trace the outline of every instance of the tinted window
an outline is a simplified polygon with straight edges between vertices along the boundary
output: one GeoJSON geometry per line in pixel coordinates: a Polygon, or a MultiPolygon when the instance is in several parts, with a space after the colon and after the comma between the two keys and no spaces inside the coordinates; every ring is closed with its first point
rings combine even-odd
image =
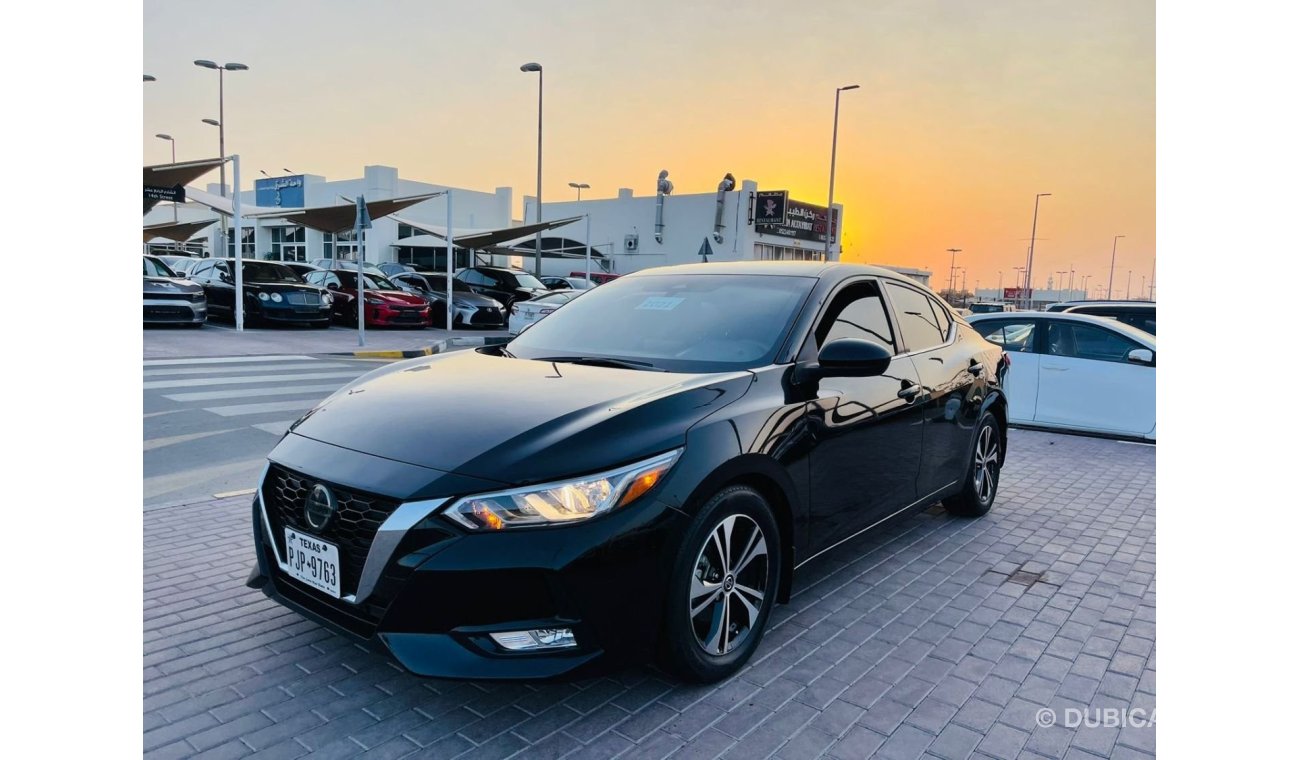
{"type": "Polygon", "coordinates": [[[304,276],[305,281],[311,284],[318,285],[322,284],[324,273],[317,271],[315,272],[309,272],[304,276]]]}
{"type": "Polygon", "coordinates": [[[646,362],[656,368],[686,372],[715,372],[763,366],[772,362],[816,279],[812,278],[752,275],[700,275],[645,275],[620,279],[575,299],[512,341],[507,348],[512,354],[525,359],[565,356],[601,357],[646,362]]]}
{"type": "Polygon", "coordinates": [[[1002,346],[1007,352],[1034,352],[1034,345],[1035,323],[1031,320],[987,320],[973,323],[972,327],[986,339],[993,343],[1002,346]]]}
{"type": "Polygon", "coordinates": [[[174,273],[164,264],[159,260],[154,259],[147,257],[143,257],[143,276],[150,277],[174,277],[174,273]]]}
{"type": "Polygon", "coordinates": [[[942,339],[946,341],[951,329],[952,319],[948,311],[943,305],[933,298],[928,298],[930,305],[935,317],[937,327],[942,335],[942,339]]]}
{"type": "Polygon", "coordinates": [[[1098,361],[1126,362],[1128,353],[1134,349],[1143,347],[1137,343],[1112,331],[1100,327],[1078,323],[1054,322],[1049,324],[1047,333],[1049,354],[1098,361]]]}
{"type": "Polygon", "coordinates": [[[942,344],[946,339],[946,332],[937,321],[929,298],[920,292],[909,287],[889,283],[889,295],[904,343],[908,352],[922,351],[942,344]]]}
{"type": "Polygon", "coordinates": [[[984,303],[976,303],[969,306],[970,311],[975,314],[984,313],[1000,313],[1006,310],[1004,304],[984,303]]]}
{"type": "Polygon", "coordinates": [[[277,282],[298,283],[302,282],[301,277],[294,271],[288,267],[277,263],[247,261],[242,264],[243,276],[246,280],[257,282],[277,282]]]}
{"type": "Polygon", "coordinates": [[[536,289],[545,289],[545,286],[534,275],[522,272],[513,272],[506,276],[512,278],[517,283],[517,287],[536,289]]]}
{"type": "Polygon", "coordinates": [[[827,341],[842,338],[855,338],[871,340],[884,346],[892,353],[897,353],[894,337],[877,284],[863,284],[851,286],[835,296],[815,334],[817,348],[821,347],[827,341]]]}
{"type": "Polygon", "coordinates": [[[457,275],[457,278],[471,285],[484,286],[492,285],[494,281],[477,270],[466,270],[457,275]]]}

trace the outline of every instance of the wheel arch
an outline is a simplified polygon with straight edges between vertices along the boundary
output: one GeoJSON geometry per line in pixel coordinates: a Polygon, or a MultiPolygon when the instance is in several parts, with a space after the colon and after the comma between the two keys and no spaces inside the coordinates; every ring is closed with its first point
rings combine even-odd
{"type": "Polygon", "coordinates": [[[781,574],[777,581],[777,602],[788,603],[791,588],[796,540],[794,506],[797,502],[793,481],[780,465],[767,456],[758,454],[742,454],[719,465],[703,478],[683,504],[682,509],[692,516],[714,494],[729,486],[740,485],[748,486],[759,492],[771,507],[780,532],[781,564],[781,574]]]}

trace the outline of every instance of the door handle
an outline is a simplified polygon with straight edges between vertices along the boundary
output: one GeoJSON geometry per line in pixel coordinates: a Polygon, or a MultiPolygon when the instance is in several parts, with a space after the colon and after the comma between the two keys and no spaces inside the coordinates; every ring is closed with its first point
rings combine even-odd
{"type": "Polygon", "coordinates": [[[914,399],[921,391],[921,386],[917,384],[909,384],[900,389],[897,394],[898,397],[910,401],[914,399]]]}

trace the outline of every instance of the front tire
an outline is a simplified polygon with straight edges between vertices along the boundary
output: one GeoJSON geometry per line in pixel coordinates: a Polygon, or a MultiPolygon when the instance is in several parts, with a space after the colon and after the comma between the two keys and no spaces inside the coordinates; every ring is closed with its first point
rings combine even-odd
{"type": "Polygon", "coordinates": [[[674,562],[666,605],[664,636],[660,646],[663,665],[683,680],[705,683],[723,680],[740,670],[758,647],[773,606],[782,569],[781,536],[771,509],[762,495],[748,486],[738,485],[723,489],[705,503],[686,537],[674,562]]]}
{"type": "Polygon", "coordinates": [[[988,513],[996,497],[1002,460],[1000,425],[995,415],[985,411],[976,430],[976,437],[970,464],[960,492],[943,500],[944,507],[952,515],[964,517],[977,517],[988,513]]]}

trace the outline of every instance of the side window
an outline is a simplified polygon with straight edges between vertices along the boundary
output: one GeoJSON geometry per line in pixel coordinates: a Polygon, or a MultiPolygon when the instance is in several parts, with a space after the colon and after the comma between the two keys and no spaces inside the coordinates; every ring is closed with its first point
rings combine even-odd
{"type": "Polygon", "coordinates": [[[1088,360],[1125,363],[1127,355],[1131,350],[1142,347],[1137,343],[1116,333],[1097,326],[1076,323],[1054,322],[1048,325],[1048,351],[1050,355],[1070,357],[1088,360]]]}
{"type": "Polygon", "coordinates": [[[194,267],[191,273],[191,278],[197,281],[207,281],[212,266],[212,262],[201,262],[194,267]]]}
{"type": "Polygon", "coordinates": [[[482,286],[489,284],[489,280],[479,272],[475,270],[468,270],[463,273],[462,277],[463,281],[471,285],[482,286]]]}
{"type": "Polygon", "coordinates": [[[849,286],[836,295],[814,334],[817,349],[829,341],[840,338],[857,338],[871,340],[885,346],[892,353],[898,353],[893,333],[877,283],[863,283],[849,286]]]}
{"type": "Polygon", "coordinates": [[[324,272],[312,271],[306,274],[304,278],[307,283],[318,286],[321,285],[324,272]]]}
{"type": "Polygon", "coordinates": [[[1031,320],[987,320],[973,323],[972,327],[987,340],[1000,346],[1006,351],[1013,352],[1034,353],[1035,323],[1031,320]]]}
{"type": "Polygon", "coordinates": [[[342,283],[338,276],[332,272],[326,272],[323,282],[327,288],[330,284],[341,289],[342,283]]]}
{"type": "Polygon", "coordinates": [[[888,283],[889,297],[899,324],[899,329],[907,351],[916,352],[933,348],[945,342],[946,336],[936,318],[928,296],[909,287],[888,283]]]}
{"type": "Polygon", "coordinates": [[[931,308],[935,315],[936,323],[943,337],[946,342],[951,330],[952,320],[947,309],[933,298],[928,298],[931,308]]]}

